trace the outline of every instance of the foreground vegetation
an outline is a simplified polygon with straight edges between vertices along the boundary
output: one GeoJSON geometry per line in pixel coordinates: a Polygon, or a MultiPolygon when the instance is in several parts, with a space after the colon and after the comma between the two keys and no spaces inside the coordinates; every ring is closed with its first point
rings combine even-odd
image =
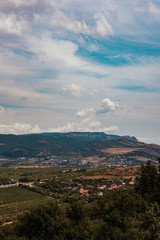
{"type": "Polygon", "coordinates": [[[116,183],[119,187],[123,183],[127,186],[129,182],[137,173],[138,167],[128,167],[126,168],[119,168],[77,169],[53,168],[17,168],[19,169],[11,168],[0,168],[0,223],[2,224],[9,221],[10,222],[15,221],[20,214],[21,216],[24,212],[38,204],[48,201],[48,198],[56,199],[59,204],[73,203],[80,200],[84,199],[88,202],[88,198],[96,198],[99,194],[102,195],[106,193],[111,185],[116,183]]]}
{"type": "MultiPolygon", "coordinates": [[[[108,190],[104,191],[103,196],[92,194],[82,197],[72,198],[72,201],[66,201],[52,200],[28,211],[18,217],[17,221],[10,225],[1,226],[0,231],[0,239],[9,240],[81,240],[139,240],[160,239],[160,181],[159,166],[151,165],[149,162],[146,166],[142,166],[136,180],[135,187],[124,187],[112,190],[108,190]]],[[[51,180],[43,186],[43,188],[51,191],[51,180]]],[[[57,187],[53,186],[55,192],[57,187]]]]}

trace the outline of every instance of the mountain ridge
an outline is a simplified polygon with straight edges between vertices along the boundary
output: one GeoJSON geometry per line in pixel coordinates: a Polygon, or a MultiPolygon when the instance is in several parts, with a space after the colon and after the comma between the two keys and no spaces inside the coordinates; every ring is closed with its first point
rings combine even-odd
{"type": "Polygon", "coordinates": [[[120,137],[131,139],[137,141],[138,141],[136,137],[127,135],[123,136],[111,134],[107,134],[103,132],[69,132],[65,133],[57,132],[45,132],[41,133],[38,133],[38,135],[43,135],[45,136],[57,138],[62,137],[66,137],[70,138],[70,137],[82,139],[89,141],[94,140],[101,140],[116,139],[120,137]]]}
{"type": "MultiPolygon", "coordinates": [[[[111,163],[117,165],[123,163],[123,165],[133,165],[140,164],[149,160],[153,160],[154,163],[156,163],[156,159],[160,156],[160,145],[152,144],[146,144],[133,139],[127,137],[113,136],[116,138],[108,139],[102,139],[106,138],[106,135],[99,133],[88,133],[73,132],[64,134],[60,133],[53,133],[31,134],[26,135],[0,134],[0,158],[17,159],[23,157],[27,159],[32,158],[38,159],[43,158],[45,163],[45,159],[49,160],[50,159],[56,159],[58,165],[62,161],[68,161],[68,166],[70,166],[70,160],[72,163],[72,167],[74,161],[83,162],[92,162],[91,166],[107,166],[104,164],[111,163]],[[97,161],[98,165],[94,164],[92,163],[97,161]]],[[[108,135],[107,137],[112,137],[112,135],[108,135]]],[[[78,162],[79,166],[81,166],[78,162]]]]}

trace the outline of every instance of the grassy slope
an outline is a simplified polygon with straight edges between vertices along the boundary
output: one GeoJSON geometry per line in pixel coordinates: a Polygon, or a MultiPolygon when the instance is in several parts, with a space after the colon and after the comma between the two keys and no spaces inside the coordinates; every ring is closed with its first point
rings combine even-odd
{"type": "Polygon", "coordinates": [[[7,187],[9,188],[4,188],[0,189],[0,206],[6,204],[10,204],[12,203],[26,201],[36,199],[44,197],[43,196],[37,193],[35,193],[24,188],[18,187],[7,187]]]}
{"type": "Polygon", "coordinates": [[[12,220],[16,218],[17,218],[18,215],[31,208],[37,206],[37,204],[41,204],[43,202],[48,201],[48,198],[41,195],[41,194],[33,192],[24,188],[18,187],[11,187],[7,188],[4,188],[0,189],[0,221],[12,220]]]}

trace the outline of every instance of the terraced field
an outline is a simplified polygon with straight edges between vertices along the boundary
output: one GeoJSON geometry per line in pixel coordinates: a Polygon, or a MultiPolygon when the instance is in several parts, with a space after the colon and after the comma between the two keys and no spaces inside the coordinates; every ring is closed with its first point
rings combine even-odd
{"type": "Polygon", "coordinates": [[[0,222],[2,223],[6,221],[13,220],[14,220],[21,214],[31,208],[37,206],[37,205],[46,202],[44,201],[48,201],[48,198],[38,193],[33,192],[27,189],[20,187],[7,187],[9,188],[4,188],[0,189],[0,222]]]}

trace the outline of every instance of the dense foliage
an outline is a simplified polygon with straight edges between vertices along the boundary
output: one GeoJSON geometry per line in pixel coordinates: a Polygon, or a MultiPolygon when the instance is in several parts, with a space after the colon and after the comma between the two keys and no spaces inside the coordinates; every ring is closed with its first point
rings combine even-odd
{"type": "Polygon", "coordinates": [[[156,240],[160,239],[160,199],[159,195],[160,185],[160,179],[159,168],[148,163],[147,165],[141,167],[141,171],[137,179],[135,188],[125,188],[108,191],[104,196],[94,198],[88,197],[88,201],[85,199],[80,199],[71,203],[61,204],[52,201],[48,204],[39,206],[31,211],[26,213],[20,217],[18,221],[10,226],[3,226],[0,230],[0,239],[9,240],[59,240],[138,240],[156,240]]]}

